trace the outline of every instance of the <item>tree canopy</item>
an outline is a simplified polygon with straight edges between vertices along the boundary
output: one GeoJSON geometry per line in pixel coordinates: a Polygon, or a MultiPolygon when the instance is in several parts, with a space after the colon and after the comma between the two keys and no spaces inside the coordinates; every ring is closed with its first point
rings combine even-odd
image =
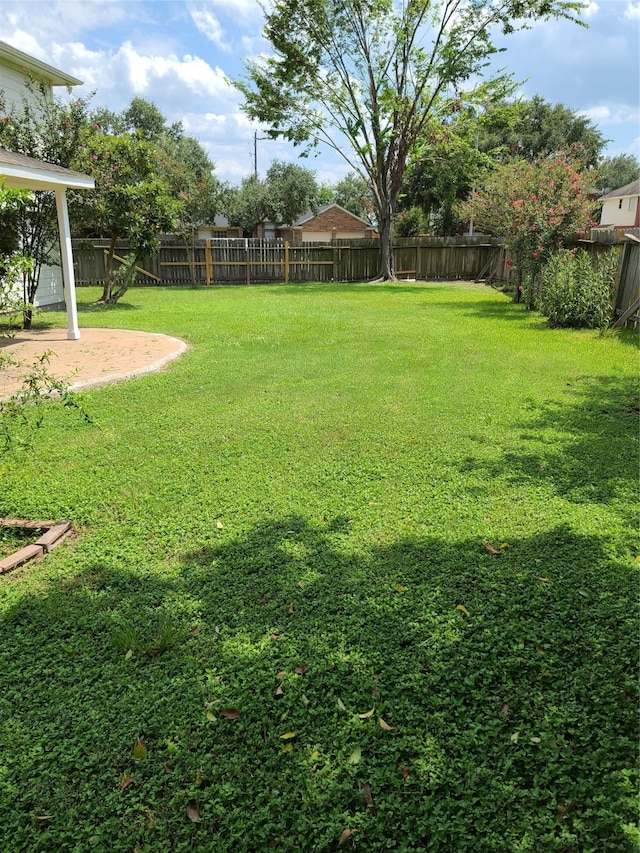
{"type": "Polygon", "coordinates": [[[563,17],[576,22],[583,5],[577,0],[435,0],[407,0],[401,4],[390,0],[273,0],[266,6],[264,35],[271,45],[272,55],[247,63],[247,78],[236,83],[245,96],[244,110],[274,137],[281,136],[297,144],[313,145],[323,141],[339,152],[370,186],[381,239],[380,278],[394,278],[392,248],[393,218],[409,155],[431,123],[438,124],[468,103],[503,95],[504,76],[486,84],[480,78],[490,56],[496,52],[492,39],[494,31],[508,34],[536,20],[563,17]]]}

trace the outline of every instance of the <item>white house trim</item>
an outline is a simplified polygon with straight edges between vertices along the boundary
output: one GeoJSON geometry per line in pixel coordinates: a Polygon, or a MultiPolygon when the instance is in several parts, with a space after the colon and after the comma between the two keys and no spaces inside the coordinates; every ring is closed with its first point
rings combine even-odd
{"type": "Polygon", "coordinates": [[[8,188],[26,188],[32,190],[55,191],[60,244],[62,271],[67,313],[67,336],[70,341],[80,339],[80,332],[78,326],[77,309],[71,240],[66,193],[67,189],[94,189],[95,185],[94,180],[91,176],[0,148],[0,178],[8,188]]]}

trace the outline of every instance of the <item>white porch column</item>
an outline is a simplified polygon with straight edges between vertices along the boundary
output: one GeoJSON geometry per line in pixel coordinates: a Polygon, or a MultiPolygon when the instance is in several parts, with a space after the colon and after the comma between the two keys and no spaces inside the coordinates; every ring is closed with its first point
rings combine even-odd
{"type": "Polygon", "coordinates": [[[78,323],[72,250],[66,193],[66,188],[55,190],[60,243],[62,269],[67,317],[67,339],[76,340],[80,338],[78,323]]]}

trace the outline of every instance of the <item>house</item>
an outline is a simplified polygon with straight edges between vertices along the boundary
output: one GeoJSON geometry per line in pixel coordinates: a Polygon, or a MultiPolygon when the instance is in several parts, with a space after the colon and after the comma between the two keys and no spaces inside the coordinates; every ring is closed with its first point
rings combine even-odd
{"type": "Polygon", "coordinates": [[[601,197],[603,205],[600,220],[600,228],[613,228],[621,230],[640,227],[640,178],[601,197]]]}
{"type": "MultiPolygon", "coordinates": [[[[68,339],[80,338],[77,319],[74,272],[66,194],[67,189],[94,189],[93,177],[0,148],[0,179],[7,187],[28,189],[36,191],[51,191],[55,193],[60,241],[60,266],[42,267],[37,294],[37,306],[60,307],[66,304],[68,325],[68,339]]],[[[40,61],[5,43],[0,41],[0,87],[7,103],[22,104],[23,97],[29,98],[28,80],[40,80],[53,91],[54,86],[72,86],[82,84],[79,80],[40,61]]]]}
{"type": "Polygon", "coordinates": [[[335,203],[320,207],[317,213],[310,212],[299,218],[296,222],[289,226],[282,226],[275,229],[275,236],[286,240],[292,244],[299,244],[305,242],[314,242],[327,243],[337,239],[352,239],[372,237],[376,237],[377,233],[371,224],[335,203]]]}
{"type": "Polygon", "coordinates": [[[243,238],[243,232],[241,228],[230,226],[228,219],[223,214],[216,214],[213,224],[205,226],[199,226],[197,230],[197,239],[203,239],[243,238]]]}

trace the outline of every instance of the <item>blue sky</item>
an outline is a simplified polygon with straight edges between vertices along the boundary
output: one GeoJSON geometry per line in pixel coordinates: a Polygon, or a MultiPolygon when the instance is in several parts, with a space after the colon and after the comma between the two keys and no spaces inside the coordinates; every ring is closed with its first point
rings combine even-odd
{"type": "MultiPolygon", "coordinates": [[[[187,132],[201,141],[216,164],[216,173],[221,179],[236,183],[253,170],[253,126],[240,110],[241,96],[227,81],[242,74],[242,60],[269,50],[261,36],[262,13],[257,0],[25,0],[4,0],[0,6],[0,39],[85,81],[81,93],[97,90],[92,104],[121,111],[136,94],[153,101],[170,121],[181,119],[187,132]]],[[[597,0],[590,2],[584,18],[589,30],[564,22],[537,23],[531,30],[509,36],[495,66],[512,71],[523,96],[538,94],[551,103],[561,103],[590,117],[609,141],[606,154],[640,153],[640,0],[597,0]]],[[[336,153],[326,149],[304,164],[315,170],[320,181],[335,183],[349,170],[336,153]]],[[[295,160],[297,152],[283,142],[263,141],[258,143],[258,167],[262,173],[273,159],[295,160]]]]}

